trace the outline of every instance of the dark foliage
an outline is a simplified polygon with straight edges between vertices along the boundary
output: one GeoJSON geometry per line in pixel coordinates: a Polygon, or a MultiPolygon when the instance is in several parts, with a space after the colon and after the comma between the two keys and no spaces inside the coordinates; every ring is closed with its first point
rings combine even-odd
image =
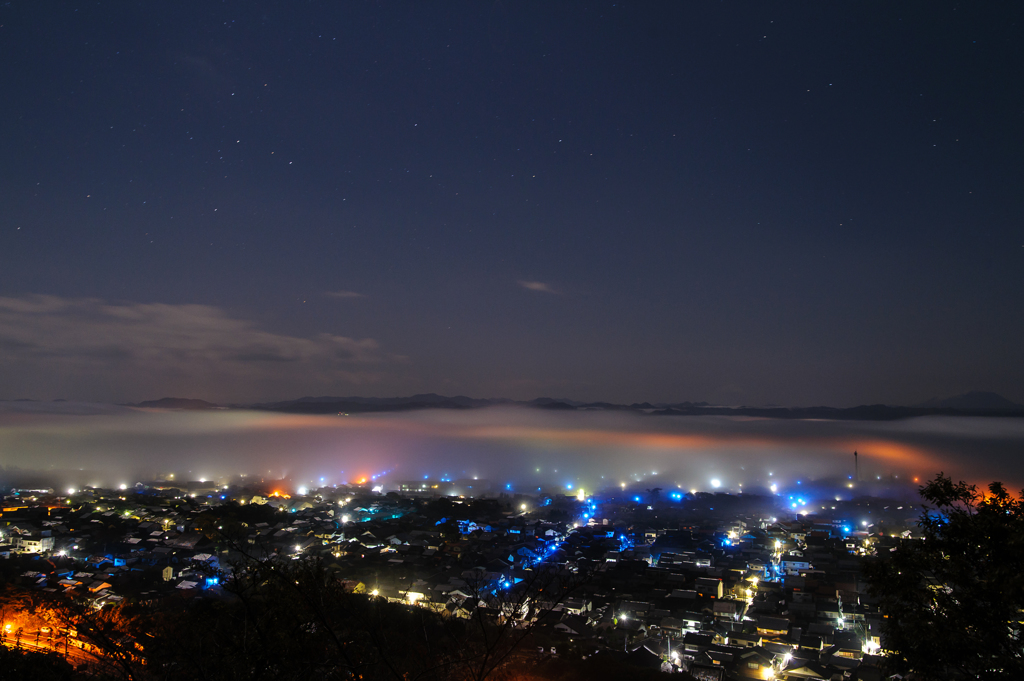
{"type": "Polygon", "coordinates": [[[548,658],[523,670],[529,677],[549,681],[619,681],[625,679],[632,681],[689,681],[695,678],[686,672],[665,673],[655,669],[643,669],[612,659],[607,655],[597,655],[581,662],[567,660],[560,658],[548,658]]]}
{"type": "Polygon", "coordinates": [[[4,646],[0,646],[0,680],[11,679],[41,681],[70,681],[79,679],[92,678],[83,673],[76,673],[72,665],[65,661],[61,656],[54,653],[42,653],[12,649],[4,646]]]}
{"type": "MultiPolygon", "coordinates": [[[[538,566],[520,583],[496,582],[489,572],[464,575],[469,598],[453,611],[441,603],[433,610],[364,593],[352,593],[321,557],[298,560],[273,555],[265,558],[244,557],[224,579],[222,594],[212,597],[171,596],[151,605],[126,603],[97,609],[87,602],[10,587],[0,591],[0,606],[24,620],[30,615],[51,622],[54,631],[72,632],[72,646],[81,651],[75,658],[88,663],[88,673],[97,679],[260,680],[314,679],[318,680],[479,681],[516,676],[532,658],[524,654],[533,618],[566,597],[579,584],[580,576],[556,566],[538,566]]],[[[70,678],[71,669],[57,665],[22,678],[70,678]]],[[[18,657],[11,669],[50,662],[18,657]]]]}
{"type": "Polygon", "coordinates": [[[888,664],[893,672],[913,671],[930,679],[966,678],[989,679],[1024,679],[1024,645],[1022,641],[1024,588],[1024,499],[1011,496],[998,481],[990,485],[986,495],[964,482],[955,482],[941,474],[920,489],[922,497],[932,505],[921,515],[924,541],[908,540],[867,567],[872,593],[879,598],[884,617],[882,648],[888,651],[888,664]]]}

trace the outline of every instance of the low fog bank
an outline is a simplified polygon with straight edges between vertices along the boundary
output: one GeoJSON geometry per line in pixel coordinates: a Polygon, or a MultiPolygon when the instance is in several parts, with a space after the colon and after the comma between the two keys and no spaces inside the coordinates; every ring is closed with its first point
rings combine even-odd
{"type": "Polygon", "coordinates": [[[490,481],[495,492],[507,489],[519,492],[586,487],[591,490],[620,485],[727,491],[792,491],[815,481],[839,487],[854,475],[853,451],[858,451],[861,479],[883,482],[923,481],[940,471],[981,485],[998,479],[1019,490],[1024,483],[1024,418],[927,417],[887,422],[761,419],[737,417],[650,416],[617,412],[551,412],[526,408],[502,407],[462,411],[440,410],[348,416],[295,415],[250,411],[163,411],[77,403],[0,403],[0,485],[25,484],[29,480],[45,480],[54,486],[113,486],[175,475],[175,480],[226,479],[242,474],[265,480],[290,479],[297,485],[357,482],[365,478],[391,489],[404,480],[477,478],[490,481]]]}

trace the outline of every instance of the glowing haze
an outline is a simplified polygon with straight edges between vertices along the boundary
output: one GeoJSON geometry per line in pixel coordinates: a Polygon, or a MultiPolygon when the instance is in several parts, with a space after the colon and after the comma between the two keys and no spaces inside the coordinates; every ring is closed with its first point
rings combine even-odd
{"type": "Polygon", "coordinates": [[[387,488],[405,480],[478,477],[492,481],[495,491],[507,489],[527,493],[571,486],[592,489],[625,484],[712,490],[712,479],[720,481],[720,491],[792,489],[796,481],[837,480],[853,475],[853,450],[859,451],[862,479],[931,477],[939,471],[977,483],[1000,479],[1016,489],[1024,480],[1024,467],[1018,455],[1024,443],[1024,421],[1017,419],[929,417],[891,422],[770,420],[730,417],[661,417],[615,412],[551,412],[522,408],[494,408],[460,411],[425,411],[354,416],[295,415],[250,411],[178,412],[79,404],[0,403],[0,458],[8,468],[6,477],[46,471],[53,484],[115,486],[175,473],[175,480],[228,479],[241,473],[269,480],[288,478],[296,484],[357,482],[374,477],[387,488]]]}

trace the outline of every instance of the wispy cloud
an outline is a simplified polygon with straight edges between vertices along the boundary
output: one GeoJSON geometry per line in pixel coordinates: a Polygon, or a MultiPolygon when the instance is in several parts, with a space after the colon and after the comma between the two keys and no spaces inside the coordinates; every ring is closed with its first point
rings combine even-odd
{"type": "Polygon", "coordinates": [[[546,283],[538,281],[533,281],[519,280],[518,283],[521,287],[532,291],[555,294],[558,294],[559,292],[546,283]]]}
{"type": "Polygon", "coordinates": [[[39,295],[0,298],[0,385],[15,396],[58,395],[108,399],[125,399],[170,394],[193,394],[215,399],[245,398],[249,391],[302,390],[304,386],[362,385],[376,381],[385,365],[394,358],[382,352],[374,339],[358,339],[326,333],[302,337],[260,330],[250,321],[233,317],[217,307],[203,305],[144,303],[110,303],[96,299],[76,299],[39,295]]]}
{"type": "Polygon", "coordinates": [[[325,293],[326,296],[333,298],[344,299],[362,298],[366,295],[357,292],[345,290],[338,291],[330,291],[325,293]]]}

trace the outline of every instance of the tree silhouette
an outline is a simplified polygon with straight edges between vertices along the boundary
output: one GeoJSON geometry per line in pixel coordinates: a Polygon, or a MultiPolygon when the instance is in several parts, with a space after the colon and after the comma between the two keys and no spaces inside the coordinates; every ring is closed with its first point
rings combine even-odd
{"type": "Polygon", "coordinates": [[[1024,498],[1011,496],[998,481],[989,485],[987,494],[979,493],[975,486],[953,481],[941,473],[919,490],[929,504],[920,519],[924,540],[907,540],[866,567],[872,594],[878,597],[883,615],[882,644],[890,671],[904,673],[912,671],[929,678],[1024,679],[1024,648],[1022,644],[1022,609],[1024,605],[1024,580],[1020,574],[1024,561],[1024,498]]]}
{"type": "Polygon", "coordinates": [[[428,601],[413,607],[413,599],[351,593],[325,557],[315,555],[294,559],[248,543],[234,547],[241,556],[226,574],[209,567],[196,567],[220,578],[222,598],[167,597],[154,606],[123,603],[96,609],[87,598],[72,601],[55,593],[51,607],[58,612],[66,630],[74,629],[93,656],[89,671],[101,678],[145,681],[149,679],[287,680],[410,681],[473,681],[496,680],[515,675],[525,662],[526,644],[536,625],[589,576],[567,564],[541,561],[519,570],[499,572],[476,569],[464,572],[463,601],[428,601]]]}

